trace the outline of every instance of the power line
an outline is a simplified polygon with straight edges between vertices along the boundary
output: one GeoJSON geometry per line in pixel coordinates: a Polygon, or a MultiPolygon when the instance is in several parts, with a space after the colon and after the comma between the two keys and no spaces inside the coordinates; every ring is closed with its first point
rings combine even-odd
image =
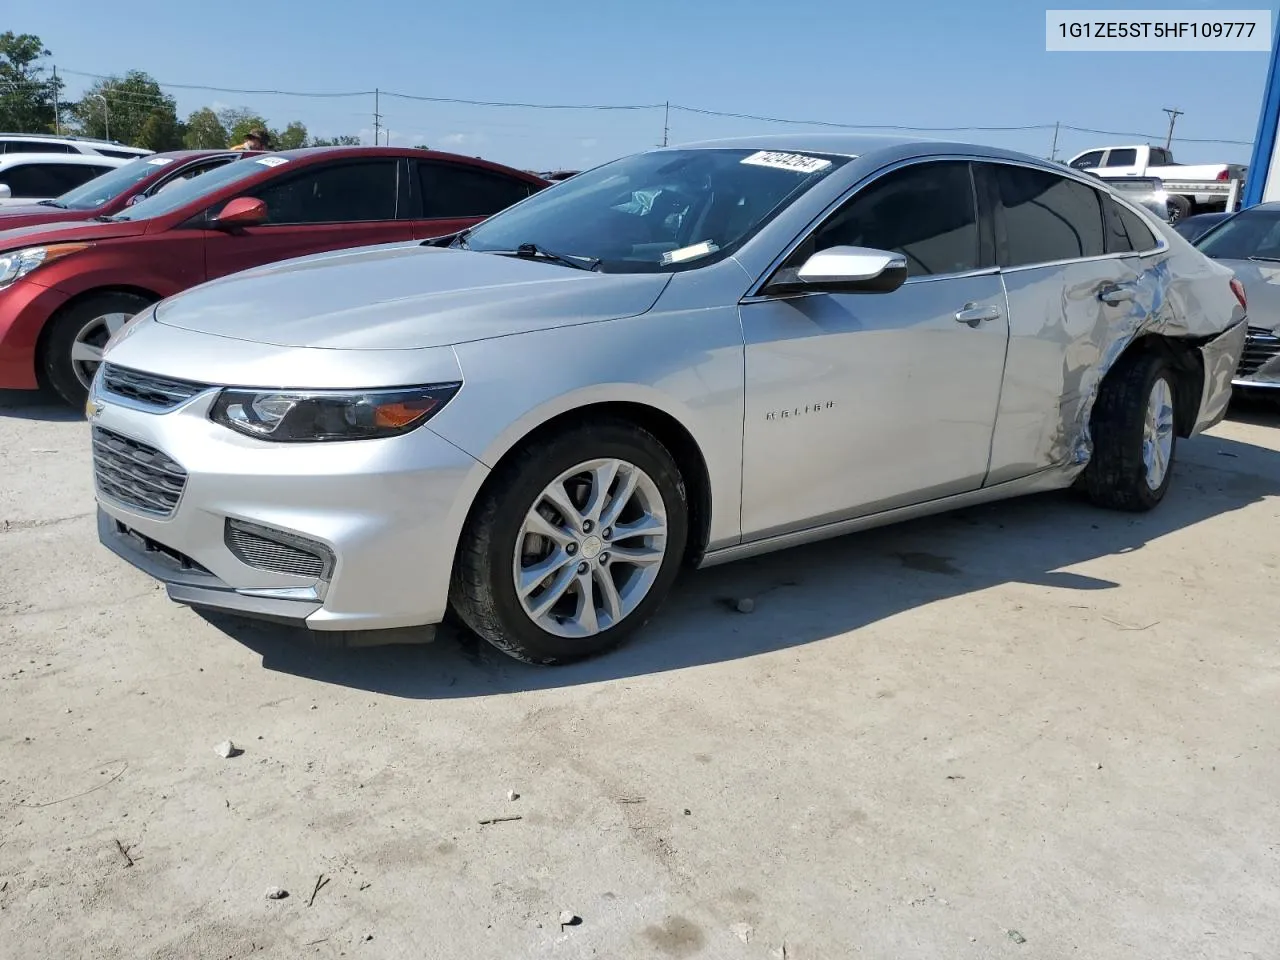
{"type": "MultiPolygon", "coordinates": [[[[898,124],[852,123],[824,120],[790,118],[725,111],[674,103],[612,104],[586,103],[538,103],[523,101],[504,101],[420,95],[378,89],[359,91],[299,91],[271,89],[232,88],[209,85],[157,82],[158,87],[250,96],[272,95],[317,99],[331,99],[365,97],[389,97],[407,101],[480,107],[559,111],[678,111],[694,115],[744,120],[754,122],[858,131],[887,131],[907,133],[997,133],[1047,131],[1055,128],[1093,135],[1151,140],[1161,139],[1155,134],[1104,130],[1066,124],[1055,124],[916,126],[898,124]]],[[[1249,146],[1252,141],[1223,138],[1177,137],[1175,142],[1249,146]]],[[[107,75],[63,69],[64,74],[100,80],[118,79],[107,75]]],[[[155,106],[167,101],[157,98],[155,106]]],[[[137,92],[136,96],[156,96],[137,92]]]]}

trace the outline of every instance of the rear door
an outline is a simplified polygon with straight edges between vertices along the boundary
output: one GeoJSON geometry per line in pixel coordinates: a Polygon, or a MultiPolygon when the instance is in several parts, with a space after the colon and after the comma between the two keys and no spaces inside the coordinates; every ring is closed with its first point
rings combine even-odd
{"type": "Polygon", "coordinates": [[[232,230],[206,229],[205,237],[207,279],[211,279],[267,263],[332,250],[413,239],[410,221],[397,219],[401,162],[395,158],[343,159],[311,164],[292,172],[285,157],[267,156],[253,160],[237,161],[270,165],[275,160],[280,170],[279,175],[256,185],[241,195],[259,198],[267,205],[268,221],[262,225],[232,230]]]}
{"type": "Polygon", "coordinates": [[[1140,157],[1138,149],[1133,147],[1122,147],[1109,150],[1099,172],[1104,176],[1136,176],[1143,172],[1144,167],[1139,164],[1140,157]]]}
{"type": "Polygon", "coordinates": [[[526,198],[535,190],[534,185],[524,180],[476,166],[439,160],[414,160],[416,175],[411,184],[411,199],[413,214],[413,237],[419,239],[446,235],[466,228],[493,214],[526,198]]]}
{"type": "Polygon", "coordinates": [[[1079,181],[1035,167],[989,162],[978,167],[994,196],[997,250],[1008,303],[1010,332],[1007,360],[994,433],[988,485],[1030,475],[1051,467],[1084,461],[1089,452],[1077,446],[1103,364],[1119,330],[1139,322],[1151,305],[1144,283],[1141,258],[1115,249],[1117,242],[1109,237],[1102,192],[1079,181]]]}

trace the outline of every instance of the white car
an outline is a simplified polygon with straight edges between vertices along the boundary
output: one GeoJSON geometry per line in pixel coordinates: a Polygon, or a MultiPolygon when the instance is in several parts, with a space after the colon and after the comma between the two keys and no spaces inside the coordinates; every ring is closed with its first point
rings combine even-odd
{"type": "Polygon", "coordinates": [[[129,146],[112,141],[81,137],[37,134],[0,134],[0,155],[27,153],[49,153],[112,157],[127,160],[149,155],[155,152],[144,148],[129,146]]]}
{"type": "Polygon", "coordinates": [[[95,155],[17,153],[0,156],[0,206],[35,203],[57,197],[137,158],[126,159],[95,155]]]}

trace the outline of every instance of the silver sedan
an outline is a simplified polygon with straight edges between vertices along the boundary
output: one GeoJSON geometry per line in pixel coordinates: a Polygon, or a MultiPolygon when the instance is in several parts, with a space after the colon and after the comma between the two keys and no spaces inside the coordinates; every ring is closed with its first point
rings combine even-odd
{"type": "Polygon", "coordinates": [[[476,633],[511,655],[541,664],[568,661],[612,646],[649,620],[682,566],[714,564],[889,522],[1075,483],[1097,504],[1131,511],[1153,508],[1167,492],[1176,445],[1222,418],[1245,336],[1243,293],[1231,274],[1094,178],[1020,154],[975,146],[860,137],[797,136],[714,142],[637,154],[577,175],[446,241],[364,248],[278,263],[195,288],[142,313],[112,339],[88,400],[103,543],[164,582],[174,601],[355,633],[439,623],[450,608],[476,633]]]}

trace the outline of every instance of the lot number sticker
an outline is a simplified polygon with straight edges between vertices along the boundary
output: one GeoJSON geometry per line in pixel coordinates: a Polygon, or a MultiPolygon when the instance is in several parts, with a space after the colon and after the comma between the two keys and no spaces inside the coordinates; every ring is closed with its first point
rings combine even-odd
{"type": "Polygon", "coordinates": [[[148,165],[163,166],[171,163],[173,158],[157,157],[151,157],[146,161],[148,165]]]}
{"type": "Polygon", "coordinates": [[[255,161],[259,164],[270,167],[276,167],[284,164],[288,162],[286,158],[275,156],[260,157],[255,161]]]}
{"type": "Polygon", "coordinates": [[[826,159],[791,153],[767,151],[760,151],[742,159],[741,164],[754,165],[787,170],[803,174],[810,174],[823,170],[831,165],[831,161],[826,159]]]}

